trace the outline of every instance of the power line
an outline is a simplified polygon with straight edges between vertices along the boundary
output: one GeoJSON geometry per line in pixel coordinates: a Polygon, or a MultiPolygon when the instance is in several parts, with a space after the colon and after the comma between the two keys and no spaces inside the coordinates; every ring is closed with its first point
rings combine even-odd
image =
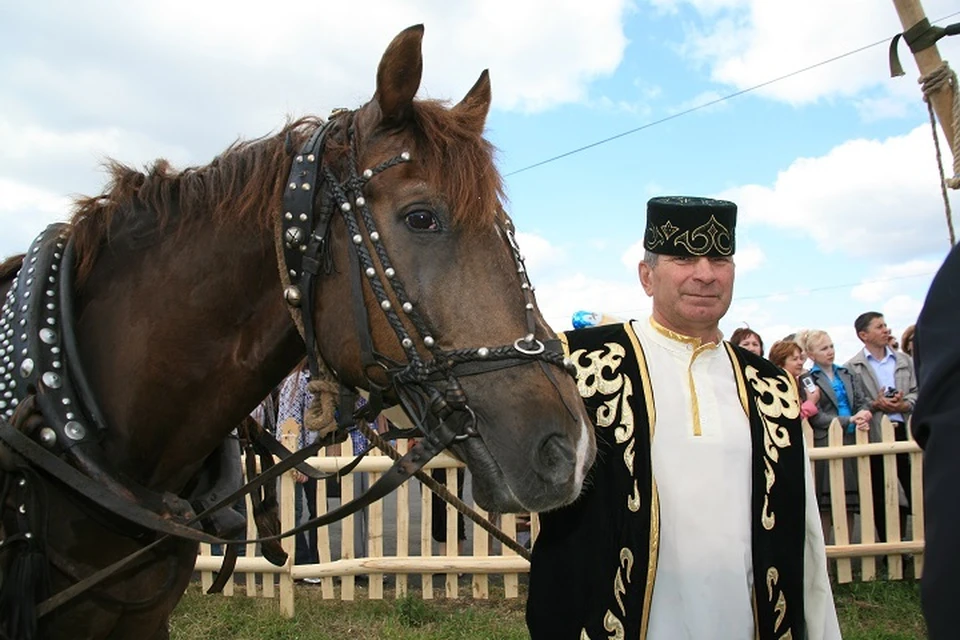
{"type": "MultiPolygon", "coordinates": [[[[895,36],[890,36],[883,39],[777,77],[682,111],[600,140],[504,174],[504,177],[509,177],[556,161],[627,136],[737,97],[764,87],[825,65],[856,54],[879,45],[887,43],[895,36]]],[[[958,11],[931,22],[935,24],[949,19],[960,14],[958,11]]]]}

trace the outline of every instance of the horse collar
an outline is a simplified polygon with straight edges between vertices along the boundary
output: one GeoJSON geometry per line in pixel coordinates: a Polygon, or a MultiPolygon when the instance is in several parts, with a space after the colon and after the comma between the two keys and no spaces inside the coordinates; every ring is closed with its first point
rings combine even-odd
{"type": "Polygon", "coordinates": [[[39,442],[58,453],[99,435],[94,421],[86,418],[76,382],[68,364],[72,333],[72,305],[70,301],[72,260],[65,260],[68,226],[63,224],[55,224],[47,227],[33,242],[18,273],[12,281],[0,314],[0,351],[2,358],[0,365],[0,417],[10,421],[18,404],[34,392],[46,425],[39,432],[39,442]]]}

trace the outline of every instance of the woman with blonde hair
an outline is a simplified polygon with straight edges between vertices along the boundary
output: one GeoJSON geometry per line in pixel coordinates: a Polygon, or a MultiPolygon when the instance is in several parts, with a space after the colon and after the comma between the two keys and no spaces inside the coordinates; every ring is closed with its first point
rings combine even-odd
{"type": "MultiPolygon", "coordinates": [[[[809,375],[821,394],[817,404],[817,413],[809,417],[809,423],[813,431],[814,447],[828,446],[828,434],[831,423],[836,419],[843,432],[843,445],[855,444],[857,430],[869,431],[872,415],[868,407],[870,403],[859,375],[835,363],[835,347],[828,333],[821,330],[811,330],[802,335],[804,351],[813,362],[809,375]]],[[[830,500],[830,486],[827,460],[815,463],[815,484],[817,489],[825,538],[832,527],[832,519],[829,512],[830,500]]],[[[843,464],[849,530],[852,530],[853,514],[859,510],[859,500],[855,458],[846,458],[843,464]]]]}

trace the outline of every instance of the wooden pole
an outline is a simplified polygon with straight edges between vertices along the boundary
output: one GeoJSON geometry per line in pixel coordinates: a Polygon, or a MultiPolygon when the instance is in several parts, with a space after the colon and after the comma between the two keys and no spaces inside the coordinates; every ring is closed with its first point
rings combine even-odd
{"type": "MultiPolygon", "coordinates": [[[[952,123],[953,97],[952,91],[942,90],[931,95],[931,102],[947,141],[948,145],[952,145],[954,132],[952,123]]],[[[905,32],[926,17],[919,0],[893,0],[902,25],[905,32]]],[[[941,65],[942,61],[938,48],[934,45],[913,54],[921,75],[925,75],[935,70],[941,65]]]]}

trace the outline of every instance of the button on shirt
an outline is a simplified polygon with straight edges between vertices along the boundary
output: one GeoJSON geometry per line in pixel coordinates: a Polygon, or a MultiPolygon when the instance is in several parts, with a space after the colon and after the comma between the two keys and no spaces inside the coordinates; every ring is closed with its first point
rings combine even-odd
{"type": "MultiPolygon", "coordinates": [[[[883,358],[878,361],[865,347],[864,354],[866,359],[874,373],[879,384],[880,392],[882,393],[889,387],[896,388],[896,384],[895,375],[897,364],[896,356],[889,347],[887,347],[883,358]]],[[[900,413],[887,414],[889,419],[894,422],[904,422],[904,416],[900,413]]]]}

